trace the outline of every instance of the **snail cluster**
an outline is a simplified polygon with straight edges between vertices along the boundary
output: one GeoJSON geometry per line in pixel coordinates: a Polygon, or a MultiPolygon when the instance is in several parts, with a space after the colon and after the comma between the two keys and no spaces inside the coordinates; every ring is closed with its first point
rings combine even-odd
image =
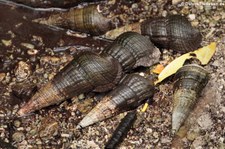
{"type": "MultiPolygon", "coordinates": [[[[120,35],[107,47],[99,53],[89,52],[82,52],[76,55],[72,61],[66,66],[49,82],[44,86],[33,96],[29,102],[19,109],[18,115],[23,116],[40,109],[63,101],[83,93],[94,92],[103,92],[110,91],[97,105],[95,108],[90,111],[78,125],[77,128],[82,128],[111,117],[121,112],[134,109],[143,103],[147,98],[151,98],[154,94],[154,84],[149,80],[137,74],[129,74],[133,69],[139,66],[151,66],[159,61],[160,53],[159,48],[166,48],[174,50],[181,53],[197,49],[200,45],[202,38],[200,32],[193,28],[188,20],[184,16],[176,15],[169,15],[171,16],[148,19],[140,23],[141,34],[134,32],[125,32],[120,35]]],[[[174,104],[172,118],[172,130],[176,133],[194,106],[200,93],[207,83],[209,79],[209,73],[201,66],[194,64],[184,66],[178,70],[175,76],[174,91],[174,104]]],[[[46,19],[39,22],[49,25],[55,25],[66,28],[95,35],[101,35],[114,28],[113,27],[111,20],[103,16],[98,10],[96,5],[89,5],[82,8],[73,8],[59,14],[53,14],[46,19]]]]}
{"type": "MultiPolygon", "coordinates": [[[[72,97],[78,95],[82,93],[86,93],[92,91],[99,92],[103,92],[108,91],[114,88],[120,81],[123,77],[126,72],[138,66],[149,66],[153,65],[155,61],[159,58],[160,53],[158,49],[145,37],[137,33],[133,32],[127,32],[122,34],[104,51],[99,54],[91,52],[83,52],[75,56],[73,60],[66,66],[48,83],[37,92],[28,103],[25,104],[18,112],[19,115],[22,116],[34,111],[50,105],[55,104],[72,97]]],[[[140,82],[133,82],[137,85],[134,85],[138,87],[140,82]]],[[[137,93],[132,93],[133,96],[131,98],[135,97],[137,93]]],[[[138,79],[142,81],[144,80],[138,79]]]]}

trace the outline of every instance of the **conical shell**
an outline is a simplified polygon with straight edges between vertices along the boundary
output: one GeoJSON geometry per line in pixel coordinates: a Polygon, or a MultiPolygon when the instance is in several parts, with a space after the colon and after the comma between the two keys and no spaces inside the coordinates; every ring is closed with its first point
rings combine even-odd
{"type": "Polygon", "coordinates": [[[175,77],[174,87],[173,102],[172,123],[172,129],[173,133],[176,133],[179,129],[180,127],[193,109],[196,103],[201,92],[206,85],[209,79],[209,73],[202,67],[198,65],[194,64],[189,64],[191,65],[186,65],[179,69],[176,74],[175,77]]]}
{"type": "Polygon", "coordinates": [[[95,123],[106,119],[116,115],[117,114],[124,111],[133,109],[142,104],[145,99],[153,96],[154,92],[154,87],[152,83],[148,80],[143,77],[136,74],[131,74],[133,75],[128,75],[124,78],[122,80],[118,87],[116,88],[107,95],[97,104],[95,108],[90,111],[77,126],[78,128],[82,128],[91,125],[95,123]]]}
{"type": "Polygon", "coordinates": [[[127,71],[134,68],[138,66],[150,66],[159,61],[160,55],[161,54],[158,48],[155,47],[148,38],[143,36],[138,33],[134,32],[125,32],[116,38],[114,42],[107,47],[107,48],[103,50],[103,53],[110,55],[119,61],[122,66],[123,70],[127,71]]]}
{"type": "Polygon", "coordinates": [[[141,33],[144,35],[148,35],[153,43],[158,47],[170,49],[177,51],[182,53],[192,51],[198,49],[202,40],[202,37],[199,31],[193,28],[191,24],[184,16],[176,15],[170,15],[172,16],[164,17],[154,18],[143,21],[141,25],[141,33]]]}
{"type": "Polygon", "coordinates": [[[92,91],[101,92],[106,91],[113,88],[121,80],[122,74],[121,67],[117,60],[110,57],[106,57],[100,56],[91,52],[85,52],[80,54],[56,75],[51,82],[47,83],[47,85],[43,87],[33,96],[31,100],[20,109],[18,113],[21,116],[26,115],[26,114],[50,105],[58,103],[64,100],[80,94],[92,91]]]}
{"type": "Polygon", "coordinates": [[[37,22],[43,24],[56,26],[77,31],[94,35],[99,35],[103,34],[107,31],[111,29],[110,19],[109,19],[105,17],[100,13],[98,9],[98,5],[92,5],[94,4],[81,8],[72,8],[68,11],[50,15],[48,18],[42,18],[34,20],[34,22],[37,22]]]}

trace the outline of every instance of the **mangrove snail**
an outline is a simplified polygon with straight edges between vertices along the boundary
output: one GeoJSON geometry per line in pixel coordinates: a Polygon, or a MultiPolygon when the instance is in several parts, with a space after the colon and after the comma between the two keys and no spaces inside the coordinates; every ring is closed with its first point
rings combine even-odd
{"type": "Polygon", "coordinates": [[[101,57],[97,54],[90,52],[85,52],[78,55],[65,67],[55,76],[53,80],[48,83],[43,87],[32,97],[30,101],[23,106],[18,112],[19,116],[23,116],[31,112],[53,104],[58,103],[64,100],[80,94],[92,91],[101,92],[111,89],[119,82],[122,75],[121,67],[117,60],[111,57],[101,57]]]}
{"type": "Polygon", "coordinates": [[[122,79],[120,84],[113,90],[109,93],[85,116],[78,125],[77,128],[82,128],[91,125],[95,123],[106,119],[116,115],[117,114],[124,111],[133,109],[137,107],[141,104],[142,104],[144,100],[153,96],[154,92],[154,85],[147,79],[143,77],[136,74],[131,74],[126,76],[122,79]]]}
{"type": "Polygon", "coordinates": [[[154,46],[149,40],[149,39],[143,36],[138,33],[132,32],[126,32],[117,37],[113,43],[103,50],[103,53],[109,54],[110,55],[119,61],[125,71],[134,68],[138,66],[150,66],[159,61],[160,53],[159,49],[154,46]]]}
{"type": "Polygon", "coordinates": [[[206,85],[209,79],[209,73],[202,67],[198,65],[194,64],[189,64],[191,65],[186,65],[179,69],[175,75],[174,89],[173,100],[172,124],[172,129],[173,133],[176,133],[187,117],[195,105],[200,94],[203,89],[206,85]]]}
{"type": "Polygon", "coordinates": [[[149,19],[142,22],[141,25],[141,34],[149,36],[151,41],[158,47],[170,49],[177,51],[189,52],[190,51],[195,50],[200,47],[200,42],[201,44],[202,37],[199,31],[193,28],[191,24],[187,19],[186,17],[178,15],[171,15],[167,17],[162,17],[149,19]]]}
{"type": "Polygon", "coordinates": [[[99,35],[103,34],[107,31],[111,29],[111,24],[110,19],[107,18],[102,15],[98,7],[99,5],[92,4],[81,8],[72,8],[65,12],[58,12],[60,13],[50,15],[48,18],[40,18],[33,21],[36,22],[43,24],[56,26],[77,31],[94,35],[99,35]]]}
{"type": "Polygon", "coordinates": [[[144,39],[146,38],[137,33],[128,32],[119,36],[115,41],[121,44],[120,50],[113,48],[111,52],[108,53],[109,49],[104,52],[100,54],[96,54],[91,52],[84,52],[79,54],[64,68],[48,83],[44,86],[33,96],[31,100],[20,109],[18,113],[21,116],[25,115],[33,111],[38,110],[44,107],[58,103],[64,100],[80,94],[90,92],[90,91],[103,92],[111,89],[118,84],[123,74],[122,70],[126,70],[131,69],[138,65],[146,64],[142,59],[147,60],[149,59],[149,66],[153,64],[153,61],[156,62],[159,60],[160,53],[157,48],[150,46],[144,46],[141,44],[151,45],[150,41],[144,39]],[[129,57],[132,53],[134,59],[132,63],[126,62],[131,60],[126,55],[127,53],[129,57]],[[158,57],[154,56],[155,60],[150,60],[150,59],[156,52],[158,57]],[[133,43],[135,48],[131,47],[133,43]],[[122,64],[125,63],[126,65],[122,64]]]}

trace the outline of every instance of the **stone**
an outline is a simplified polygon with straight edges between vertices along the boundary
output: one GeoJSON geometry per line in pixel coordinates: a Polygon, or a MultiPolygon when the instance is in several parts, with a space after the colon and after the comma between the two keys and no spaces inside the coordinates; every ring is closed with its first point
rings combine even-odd
{"type": "Polygon", "coordinates": [[[213,124],[212,120],[209,114],[210,113],[206,113],[204,114],[197,119],[197,122],[203,130],[206,130],[211,128],[213,124]]]}
{"type": "Polygon", "coordinates": [[[23,61],[20,61],[17,65],[15,69],[15,75],[17,82],[21,82],[25,80],[29,77],[31,73],[31,69],[30,65],[23,61]]]}
{"type": "Polygon", "coordinates": [[[19,142],[18,143],[23,141],[25,138],[25,136],[23,132],[17,131],[19,132],[15,132],[12,136],[12,138],[15,142],[19,142]]]}

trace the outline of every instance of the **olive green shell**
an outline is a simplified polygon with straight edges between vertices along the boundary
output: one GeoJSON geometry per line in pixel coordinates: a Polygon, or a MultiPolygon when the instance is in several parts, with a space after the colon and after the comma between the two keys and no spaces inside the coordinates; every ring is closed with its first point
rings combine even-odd
{"type": "Polygon", "coordinates": [[[82,8],[75,7],[70,9],[67,11],[60,12],[51,14],[48,18],[40,18],[32,21],[42,24],[60,27],[67,29],[72,29],[70,30],[78,31],[84,33],[88,33],[92,35],[99,35],[103,34],[109,30],[111,29],[111,23],[110,19],[107,18],[102,15],[98,9],[98,5],[92,4],[89,5],[82,8]]]}
{"type": "Polygon", "coordinates": [[[183,123],[189,114],[193,109],[195,105],[196,104],[201,92],[206,85],[209,79],[209,73],[202,67],[198,65],[194,64],[189,64],[191,65],[186,65],[179,69],[175,75],[174,79],[175,79],[174,85],[173,102],[172,124],[172,129],[174,133],[178,131],[180,127],[183,123]]]}
{"type": "Polygon", "coordinates": [[[74,8],[76,9],[70,9],[67,16],[69,21],[68,25],[70,25],[70,29],[75,30],[82,32],[89,33],[95,35],[99,35],[103,34],[111,28],[110,25],[110,20],[106,18],[98,11],[97,6],[98,5],[90,5],[88,6],[80,9],[74,8]]]}

